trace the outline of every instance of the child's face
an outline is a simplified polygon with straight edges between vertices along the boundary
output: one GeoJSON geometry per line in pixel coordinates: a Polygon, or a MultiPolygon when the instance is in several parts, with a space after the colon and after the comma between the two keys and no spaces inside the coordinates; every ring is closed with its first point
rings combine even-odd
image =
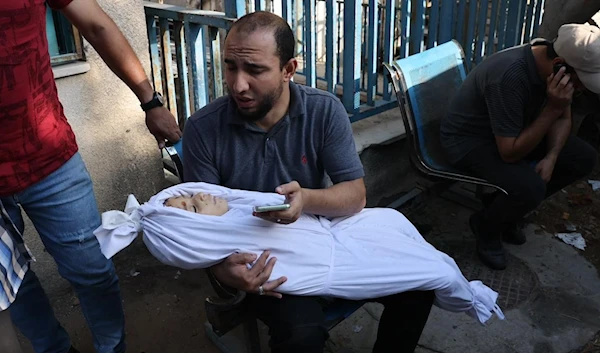
{"type": "Polygon", "coordinates": [[[191,197],[173,197],[168,199],[165,203],[166,206],[179,208],[188,211],[205,215],[221,216],[228,211],[228,206],[227,201],[221,198],[215,197],[209,194],[199,193],[191,197]]]}

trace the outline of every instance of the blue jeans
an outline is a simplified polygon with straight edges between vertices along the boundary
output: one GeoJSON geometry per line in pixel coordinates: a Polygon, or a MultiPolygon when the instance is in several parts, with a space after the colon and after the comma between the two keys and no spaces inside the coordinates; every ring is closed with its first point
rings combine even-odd
{"type": "MultiPolygon", "coordinates": [[[[18,229],[22,232],[24,227],[21,208],[25,211],[33,223],[46,249],[56,262],[60,275],[71,283],[78,295],[81,308],[93,336],[96,350],[100,353],[125,352],[124,334],[124,317],[117,276],[112,262],[104,257],[93,232],[101,223],[90,177],[81,156],[77,153],[59,169],[22,192],[1,199],[8,213],[18,229]]],[[[56,319],[47,297],[35,273],[30,268],[24,279],[10,311],[13,322],[30,341],[36,353],[66,353],[72,344],[66,332],[56,319]]]]}

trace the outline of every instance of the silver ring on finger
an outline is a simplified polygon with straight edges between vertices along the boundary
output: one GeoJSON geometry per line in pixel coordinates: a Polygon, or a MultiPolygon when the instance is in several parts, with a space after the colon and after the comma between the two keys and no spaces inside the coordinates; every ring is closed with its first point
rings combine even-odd
{"type": "Polygon", "coordinates": [[[277,219],[276,221],[277,223],[281,223],[282,220],[281,219],[277,219]]]}
{"type": "Polygon", "coordinates": [[[258,287],[258,294],[261,296],[265,294],[263,286],[262,285],[258,287]]]}

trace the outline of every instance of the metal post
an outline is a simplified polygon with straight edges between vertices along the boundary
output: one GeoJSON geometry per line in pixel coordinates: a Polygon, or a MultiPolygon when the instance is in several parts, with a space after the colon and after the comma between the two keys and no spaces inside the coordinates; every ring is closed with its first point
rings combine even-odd
{"type": "Polygon", "coordinates": [[[338,73],[337,60],[338,62],[337,41],[338,37],[337,30],[337,24],[338,10],[336,0],[326,0],[326,70],[327,90],[330,92],[335,94],[338,78],[338,73]]]}
{"type": "Polygon", "coordinates": [[[315,34],[316,36],[315,3],[316,0],[304,0],[304,15],[305,19],[303,28],[305,34],[304,36],[306,41],[304,46],[305,58],[305,65],[306,85],[312,87],[316,87],[316,41],[315,34]]]}
{"type": "Polygon", "coordinates": [[[361,57],[362,5],[360,0],[349,0],[344,2],[344,42],[343,65],[343,95],[342,100],[348,113],[357,113],[360,102],[360,71],[361,57]]]}
{"type": "MultiPolygon", "coordinates": [[[[394,58],[394,40],[395,18],[395,0],[386,0],[385,9],[385,17],[384,40],[384,51],[383,62],[388,63],[392,62],[394,58]]],[[[391,94],[392,89],[389,80],[388,75],[384,75],[383,98],[385,100],[390,100],[392,95],[391,94]]]]}
{"type": "Polygon", "coordinates": [[[185,21],[185,31],[187,48],[189,82],[192,82],[193,107],[193,111],[200,109],[208,103],[208,94],[207,79],[208,77],[206,64],[205,41],[205,33],[203,26],[185,21]]]}
{"type": "Polygon", "coordinates": [[[368,44],[366,57],[368,61],[367,68],[367,104],[373,106],[377,90],[378,77],[377,68],[377,64],[378,54],[377,50],[378,38],[378,19],[379,15],[378,2],[377,0],[369,0],[368,17],[368,44]]]}
{"type": "Polygon", "coordinates": [[[225,13],[227,17],[232,18],[237,18],[241,17],[246,14],[246,5],[245,0],[225,0],[225,13]]]}

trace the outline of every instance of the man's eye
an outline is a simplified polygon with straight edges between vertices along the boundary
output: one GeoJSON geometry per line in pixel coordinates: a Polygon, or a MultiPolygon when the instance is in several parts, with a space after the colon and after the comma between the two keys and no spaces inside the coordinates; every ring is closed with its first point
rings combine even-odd
{"type": "Polygon", "coordinates": [[[197,211],[196,206],[194,206],[192,205],[193,212],[196,213],[197,213],[197,211]]]}

